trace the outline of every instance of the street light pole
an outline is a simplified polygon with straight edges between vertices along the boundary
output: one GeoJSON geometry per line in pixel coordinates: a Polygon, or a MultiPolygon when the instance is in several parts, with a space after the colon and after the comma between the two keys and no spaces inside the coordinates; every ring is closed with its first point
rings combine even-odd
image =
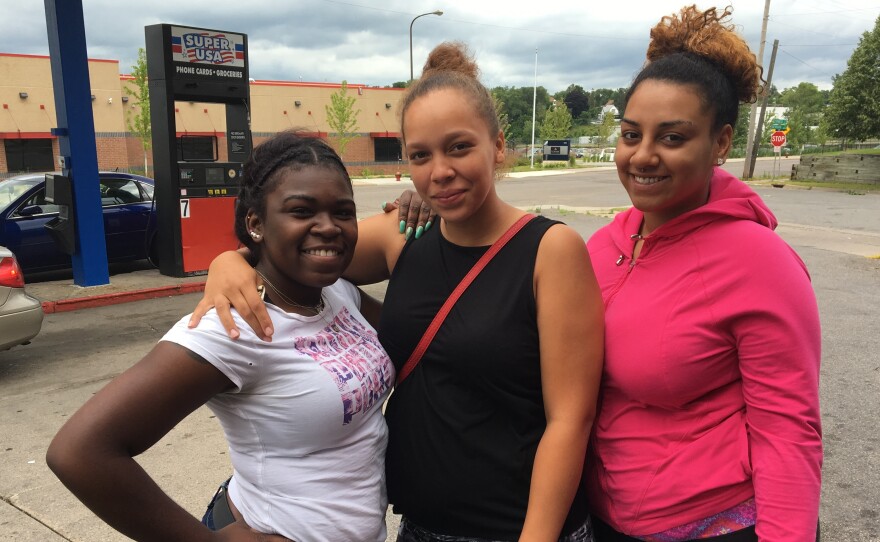
{"type": "Polygon", "coordinates": [[[444,11],[438,10],[435,11],[421,14],[413,18],[410,24],[409,29],[409,41],[410,63],[410,81],[414,80],[413,65],[413,56],[412,37],[412,33],[413,23],[419,18],[428,15],[433,15],[442,16],[444,11]]]}

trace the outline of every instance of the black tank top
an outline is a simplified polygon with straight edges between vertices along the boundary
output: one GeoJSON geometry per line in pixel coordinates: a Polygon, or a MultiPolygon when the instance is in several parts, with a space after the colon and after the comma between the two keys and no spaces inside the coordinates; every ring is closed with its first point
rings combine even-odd
{"type": "MultiPolygon", "coordinates": [[[[395,511],[428,530],[443,534],[516,541],[524,524],[535,452],[546,425],[541,387],[538,333],[533,281],[537,250],[544,233],[557,222],[539,216],[524,227],[487,266],[455,305],[416,369],[392,395],[385,411],[390,433],[386,464],[388,494],[395,511]]],[[[410,240],[401,254],[388,284],[378,336],[399,372],[446,298],[488,247],[462,247],[445,240],[436,226],[417,241],[410,240]]],[[[585,521],[587,514],[585,492],[581,483],[562,533],[571,533],[585,521]]]]}

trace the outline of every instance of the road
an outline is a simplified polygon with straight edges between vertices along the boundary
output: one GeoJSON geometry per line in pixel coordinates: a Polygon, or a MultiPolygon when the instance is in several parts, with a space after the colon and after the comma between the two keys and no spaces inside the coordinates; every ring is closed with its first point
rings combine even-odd
{"type": "MultiPolygon", "coordinates": [[[[826,452],[822,508],[823,541],[880,541],[880,332],[880,260],[864,256],[880,255],[880,194],[856,195],[838,192],[757,186],[757,190],[781,219],[780,234],[798,251],[810,269],[820,307],[823,329],[823,361],[821,389],[826,452]]],[[[126,539],[101,523],[60,485],[44,464],[46,444],[68,416],[92,394],[148,351],[169,327],[196,304],[196,296],[189,295],[46,316],[43,332],[30,344],[0,354],[0,450],[0,539],[19,542],[114,541],[126,539]]],[[[195,515],[200,515],[215,485],[230,472],[225,444],[216,420],[202,407],[138,460],[177,501],[195,515]]],[[[608,221],[608,217],[572,212],[568,209],[626,206],[627,200],[612,170],[502,180],[497,190],[513,204],[541,210],[574,226],[585,238],[608,221]]],[[[397,195],[401,186],[357,186],[356,200],[364,213],[397,195]]],[[[382,286],[372,288],[372,293],[382,296],[382,286]]]]}

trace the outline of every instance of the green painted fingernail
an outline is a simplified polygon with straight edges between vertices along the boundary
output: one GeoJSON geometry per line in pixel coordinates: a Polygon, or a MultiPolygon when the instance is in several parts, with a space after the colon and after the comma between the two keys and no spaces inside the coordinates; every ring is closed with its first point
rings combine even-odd
{"type": "Polygon", "coordinates": [[[406,222],[402,220],[399,225],[399,231],[402,235],[405,231],[406,225],[406,222]]]}
{"type": "Polygon", "coordinates": [[[413,228],[411,227],[407,227],[405,233],[405,239],[409,239],[413,232],[413,228]]]}
{"type": "Polygon", "coordinates": [[[384,211],[386,206],[387,202],[382,202],[381,207],[380,205],[380,209],[384,211]]]}
{"type": "Polygon", "coordinates": [[[428,221],[427,221],[424,227],[424,230],[427,231],[432,226],[432,222],[430,220],[428,221]]]}
{"type": "Polygon", "coordinates": [[[418,226],[415,233],[415,239],[419,239],[423,233],[424,232],[424,228],[422,226],[418,226]]]}

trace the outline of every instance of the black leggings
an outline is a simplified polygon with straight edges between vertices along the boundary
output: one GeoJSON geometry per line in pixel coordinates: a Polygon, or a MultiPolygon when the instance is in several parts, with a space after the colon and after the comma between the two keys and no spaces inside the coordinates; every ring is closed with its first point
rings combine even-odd
{"type": "MultiPolygon", "coordinates": [[[[643,542],[641,540],[618,532],[598,518],[593,516],[593,526],[595,542],[643,542]]],[[[690,542],[757,542],[758,540],[754,525],[734,532],[709,538],[705,538],[690,542]]]]}

